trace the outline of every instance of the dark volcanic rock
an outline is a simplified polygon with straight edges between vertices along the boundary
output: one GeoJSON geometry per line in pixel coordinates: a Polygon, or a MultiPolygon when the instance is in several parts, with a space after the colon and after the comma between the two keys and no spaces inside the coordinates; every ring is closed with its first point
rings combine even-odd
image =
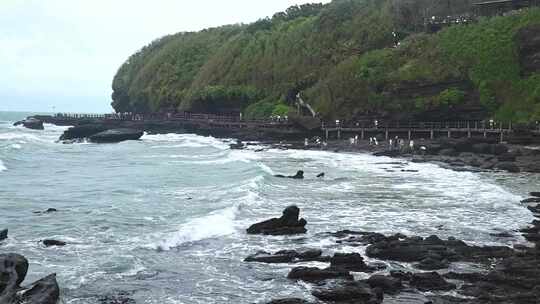
{"type": "Polygon", "coordinates": [[[495,168],[501,170],[507,171],[511,173],[517,173],[521,172],[521,168],[520,170],[519,166],[512,162],[503,162],[496,164],[495,168]]]}
{"type": "Polygon", "coordinates": [[[298,280],[302,280],[308,282],[318,282],[323,281],[329,279],[336,279],[340,278],[343,279],[352,280],[353,276],[348,271],[339,269],[330,268],[322,269],[314,267],[296,267],[291,270],[288,275],[288,279],[298,280]]]}
{"type": "Polygon", "coordinates": [[[363,258],[360,254],[356,253],[335,253],[333,257],[330,260],[332,268],[337,268],[357,272],[370,272],[374,270],[367,265],[366,265],[363,258]]]}
{"type": "Polygon", "coordinates": [[[43,240],[43,244],[47,247],[56,246],[65,246],[66,244],[66,242],[55,240],[43,240]]]}
{"type": "Polygon", "coordinates": [[[522,201],[520,202],[525,204],[530,203],[540,203],[540,197],[532,197],[534,198],[529,198],[522,201]]]}
{"type": "Polygon", "coordinates": [[[285,250],[279,251],[273,254],[266,252],[259,252],[253,255],[248,256],[244,261],[249,262],[272,263],[288,263],[295,262],[318,261],[329,261],[331,257],[322,257],[322,251],[317,249],[312,250],[308,250],[303,252],[299,252],[292,250],[285,250]]]}
{"type": "Polygon", "coordinates": [[[410,284],[414,287],[421,291],[436,291],[440,290],[445,291],[451,290],[456,288],[456,285],[448,282],[441,276],[436,272],[430,272],[428,273],[419,273],[413,274],[410,284]]]}
{"type": "Polygon", "coordinates": [[[357,281],[355,282],[342,282],[314,290],[312,294],[317,298],[324,301],[341,302],[360,304],[375,304],[382,303],[383,295],[379,289],[372,289],[368,284],[357,281]]]}
{"type": "Polygon", "coordinates": [[[113,129],[105,131],[89,136],[90,141],[97,143],[115,143],[130,140],[139,140],[143,136],[144,132],[139,130],[123,128],[124,129],[113,129]]]}
{"type": "Polygon", "coordinates": [[[290,176],[286,176],[278,174],[279,175],[273,175],[276,177],[282,178],[299,179],[304,179],[304,172],[301,170],[300,170],[294,175],[290,176]]]}
{"type": "Polygon", "coordinates": [[[406,262],[419,262],[429,258],[443,262],[444,260],[453,261],[471,261],[488,262],[490,258],[501,258],[511,256],[513,252],[511,248],[498,246],[488,246],[484,247],[470,246],[461,241],[450,238],[447,240],[442,240],[435,236],[431,236],[425,239],[418,237],[413,237],[402,239],[397,239],[393,236],[386,239],[375,243],[367,247],[366,253],[369,257],[406,262]]]}
{"type": "Polygon", "coordinates": [[[531,192],[530,195],[531,196],[538,198],[540,198],[540,192],[531,192]]]}
{"type": "Polygon", "coordinates": [[[34,304],[55,304],[58,302],[60,293],[58,284],[56,280],[56,274],[52,274],[44,278],[33,283],[23,294],[21,298],[23,303],[34,304]]]}
{"type": "Polygon", "coordinates": [[[15,286],[19,286],[24,280],[26,276],[28,269],[29,264],[27,259],[20,255],[12,253],[6,254],[0,254],[0,293],[4,290],[11,280],[13,280],[15,286]],[[13,273],[12,268],[14,271],[13,273]]]}
{"type": "Polygon", "coordinates": [[[378,288],[382,289],[384,293],[393,294],[394,294],[400,291],[403,287],[401,279],[392,277],[391,276],[377,275],[373,275],[367,280],[365,281],[373,288],[378,288]]]}
{"type": "Polygon", "coordinates": [[[270,302],[266,303],[269,304],[309,304],[309,302],[305,300],[297,298],[287,298],[289,299],[284,299],[274,300],[270,302]]]}
{"type": "Polygon", "coordinates": [[[4,240],[8,238],[8,229],[3,229],[5,230],[1,230],[0,233],[0,241],[4,240]]]}
{"type": "Polygon", "coordinates": [[[280,235],[286,235],[299,234],[306,233],[305,225],[308,223],[303,219],[299,219],[299,215],[300,211],[298,207],[294,206],[289,206],[283,211],[283,215],[279,218],[274,218],[269,220],[254,224],[247,229],[248,234],[280,235]]]}
{"type": "Polygon", "coordinates": [[[72,127],[68,129],[61,135],[60,140],[67,140],[82,139],[87,138],[93,135],[107,130],[108,128],[103,125],[89,124],[87,125],[83,125],[72,127]]]}
{"type": "Polygon", "coordinates": [[[43,120],[42,122],[41,120],[34,118],[31,117],[24,120],[17,122],[14,124],[15,126],[22,125],[27,128],[29,129],[40,130],[44,130],[43,120]]]}

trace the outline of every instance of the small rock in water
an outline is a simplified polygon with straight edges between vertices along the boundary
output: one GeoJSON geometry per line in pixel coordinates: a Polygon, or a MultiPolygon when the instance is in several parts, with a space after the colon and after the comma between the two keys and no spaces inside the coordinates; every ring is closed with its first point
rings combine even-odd
{"type": "Polygon", "coordinates": [[[8,229],[3,229],[5,230],[1,230],[0,233],[0,241],[4,240],[8,238],[8,229]]]}
{"type": "Polygon", "coordinates": [[[318,173],[317,178],[321,178],[325,177],[325,173],[324,172],[319,174],[318,173]]]}
{"type": "Polygon", "coordinates": [[[43,243],[46,247],[57,246],[65,246],[66,244],[66,242],[55,240],[44,240],[43,243]]]}
{"type": "Polygon", "coordinates": [[[299,179],[304,179],[304,171],[300,170],[294,175],[290,176],[286,176],[278,174],[279,175],[274,175],[275,177],[282,178],[299,179]]]}

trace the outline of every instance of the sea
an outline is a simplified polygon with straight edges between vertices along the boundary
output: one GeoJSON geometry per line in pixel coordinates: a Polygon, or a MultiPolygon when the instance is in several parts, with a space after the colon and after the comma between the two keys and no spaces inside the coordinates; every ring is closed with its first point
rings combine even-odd
{"type": "MultiPolygon", "coordinates": [[[[294,265],[284,264],[271,265],[243,262],[248,255],[261,251],[274,252],[279,250],[319,248],[330,255],[336,252],[359,252],[365,256],[365,248],[339,244],[327,233],[346,229],[422,236],[437,235],[442,238],[453,236],[470,244],[510,246],[527,243],[516,231],[532,221],[532,215],[520,202],[529,191],[538,190],[540,176],[533,174],[455,172],[430,163],[417,163],[359,153],[337,153],[322,151],[277,149],[254,143],[245,150],[231,150],[228,145],[235,140],[200,136],[193,134],[145,134],[141,140],[114,144],[62,144],[57,140],[66,128],[47,124],[42,132],[12,125],[32,113],[0,112],[0,229],[9,228],[9,238],[0,244],[0,253],[14,252],[24,255],[31,263],[25,284],[55,272],[61,289],[61,303],[78,304],[96,304],[112,298],[130,298],[136,303],[168,304],[249,303],[265,303],[273,299],[293,297],[311,299],[312,285],[288,280],[286,275],[294,265]],[[281,215],[282,210],[289,205],[297,205],[308,223],[306,236],[269,236],[247,235],[245,229],[256,222],[281,215]],[[305,180],[274,178],[275,174],[293,175],[298,170],[305,170],[305,180]],[[67,242],[68,246],[45,248],[40,240],[53,239],[67,242]],[[501,239],[491,234],[510,231],[515,237],[501,239]],[[41,213],[49,208],[55,208],[59,212],[41,213]],[[315,177],[322,172],[326,173],[324,178],[315,177]]],[[[386,298],[385,303],[423,303],[424,299],[410,294],[386,298]]],[[[456,271],[474,271],[483,266],[455,262],[450,269],[456,271]]],[[[384,262],[388,269],[411,269],[411,264],[384,262]]],[[[312,262],[299,265],[326,267],[324,263],[312,262]]],[[[365,278],[368,274],[356,273],[356,278],[365,278]]]]}

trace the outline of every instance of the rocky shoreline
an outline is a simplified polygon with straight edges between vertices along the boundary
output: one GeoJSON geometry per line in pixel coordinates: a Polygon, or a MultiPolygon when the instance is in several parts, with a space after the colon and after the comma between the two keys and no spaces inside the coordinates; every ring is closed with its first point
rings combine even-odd
{"type": "MultiPolygon", "coordinates": [[[[530,227],[520,230],[524,237],[531,242],[531,247],[518,245],[513,248],[502,246],[472,246],[453,237],[443,240],[434,235],[426,238],[398,234],[389,236],[378,233],[345,230],[327,234],[337,239],[338,244],[345,242],[353,246],[367,246],[365,253],[369,258],[396,263],[413,263],[414,272],[392,271],[387,275],[375,274],[364,280],[355,280],[354,273],[373,273],[384,269],[384,264],[367,265],[360,253],[336,253],[332,256],[324,256],[321,250],[313,249],[305,251],[283,250],[273,253],[259,252],[246,258],[245,262],[256,263],[287,263],[292,267],[287,277],[291,282],[302,281],[311,285],[312,294],[316,300],[312,302],[305,299],[294,298],[276,299],[267,304],[345,303],[370,304],[382,303],[386,296],[394,296],[402,292],[423,295],[426,299],[425,304],[478,303],[503,303],[530,304],[537,303],[540,293],[540,252],[538,248],[540,241],[540,220],[534,220],[530,227]],[[450,264],[455,262],[468,262],[481,265],[489,270],[485,272],[458,272],[448,271],[450,264]],[[329,263],[328,268],[293,266],[297,263],[311,261],[329,263]]],[[[528,208],[533,212],[535,217],[540,219],[540,204],[528,208]]],[[[298,233],[291,230],[291,234],[298,233]]]]}

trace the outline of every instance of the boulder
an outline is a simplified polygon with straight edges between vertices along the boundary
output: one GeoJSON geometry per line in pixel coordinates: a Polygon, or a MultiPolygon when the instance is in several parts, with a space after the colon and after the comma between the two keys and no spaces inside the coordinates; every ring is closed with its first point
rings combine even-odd
{"type": "Polygon", "coordinates": [[[56,278],[56,274],[52,274],[48,276],[35,282],[30,286],[27,289],[22,295],[21,299],[23,303],[34,304],[55,304],[58,302],[60,293],[59,287],[56,278]]]}
{"type": "Polygon", "coordinates": [[[1,230],[0,233],[0,241],[4,240],[8,238],[8,229],[3,229],[5,230],[1,230]]]}
{"type": "Polygon", "coordinates": [[[24,280],[26,276],[29,267],[28,260],[24,257],[18,254],[10,253],[5,254],[0,254],[0,294],[12,281],[14,287],[18,287],[24,280]]]}
{"type": "Polygon", "coordinates": [[[383,299],[383,293],[378,289],[372,289],[367,283],[356,281],[354,282],[343,282],[314,290],[312,293],[315,297],[323,301],[339,302],[343,302],[359,304],[375,304],[382,303],[383,299]]]}
{"type": "Polygon", "coordinates": [[[456,285],[448,282],[440,275],[436,272],[430,272],[426,273],[419,273],[413,274],[412,279],[411,277],[410,285],[416,288],[421,291],[448,291],[456,288],[456,285]]]}
{"type": "Polygon", "coordinates": [[[374,271],[369,266],[365,264],[363,257],[357,253],[335,253],[333,257],[330,260],[332,268],[337,268],[357,272],[369,272],[374,271]]]}
{"type": "Polygon", "coordinates": [[[373,288],[378,288],[382,289],[384,293],[393,294],[398,293],[403,287],[401,279],[383,275],[374,275],[365,281],[373,288]]]}
{"type": "Polygon", "coordinates": [[[21,125],[29,129],[38,130],[44,130],[43,120],[42,122],[41,120],[34,118],[31,117],[26,119],[15,123],[14,125],[16,126],[21,125]]]}
{"type": "Polygon", "coordinates": [[[130,140],[139,140],[143,136],[144,132],[139,130],[133,129],[124,128],[120,129],[113,129],[101,132],[93,135],[89,137],[90,141],[96,143],[115,143],[130,140]]]}
{"type": "Polygon", "coordinates": [[[107,130],[108,129],[106,126],[99,124],[89,124],[85,125],[75,126],[68,129],[61,135],[60,140],[63,141],[78,139],[83,139],[107,130]]]}
{"type": "Polygon", "coordinates": [[[283,215],[279,218],[274,218],[269,220],[254,224],[247,229],[247,234],[281,235],[303,234],[307,232],[305,226],[307,223],[305,219],[299,219],[300,208],[293,206],[289,206],[283,211],[283,215]]]}
{"type": "Polygon", "coordinates": [[[497,163],[495,166],[495,168],[499,170],[503,170],[512,173],[517,173],[521,172],[521,170],[517,164],[510,162],[500,162],[502,163],[497,163]]]}
{"type": "Polygon", "coordinates": [[[329,279],[341,279],[352,280],[353,276],[346,270],[330,268],[322,269],[315,267],[294,267],[289,273],[287,277],[294,280],[300,280],[308,282],[318,282],[323,281],[329,279]]]}

